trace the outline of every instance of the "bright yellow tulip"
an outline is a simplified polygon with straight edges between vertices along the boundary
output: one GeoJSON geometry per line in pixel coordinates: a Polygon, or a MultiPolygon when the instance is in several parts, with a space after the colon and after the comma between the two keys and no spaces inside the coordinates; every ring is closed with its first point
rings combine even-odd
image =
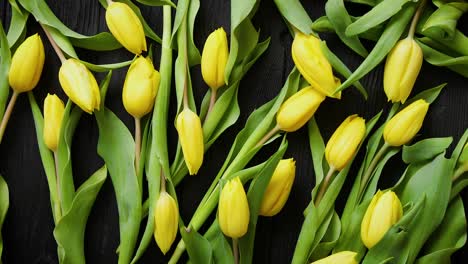
{"type": "Polygon", "coordinates": [[[60,98],[56,95],[48,94],[44,102],[44,119],[43,136],[44,142],[49,149],[56,152],[58,146],[61,126],[64,110],[64,104],[60,98]]]}
{"type": "Polygon", "coordinates": [[[312,262],[312,264],[359,264],[356,260],[357,253],[349,251],[343,251],[334,254],[322,259],[312,262]]]}
{"type": "Polygon", "coordinates": [[[310,86],[302,89],[298,92],[293,95],[284,102],[278,111],[276,118],[277,124],[281,130],[288,132],[292,132],[297,130],[303,126],[314,114],[322,102],[325,98],[321,93],[316,91],[310,86]]]}
{"type": "Polygon", "coordinates": [[[425,117],[428,110],[429,104],[425,100],[421,99],[414,102],[402,110],[398,113],[392,118],[388,122],[385,126],[383,134],[384,139],[387,144],[391,146],[400,146],[405,144],[409,142],[418,132],[422,126],[425,117]]]}
{"type": "Polygon", "coordinates": [[[127,73],[123,89],[122,99],[125,108],[129,114],[136,118],[140,118],[148,113],[152,110],[157,92],[159,87],[160,77],[159,72],[155,70],[151,61],[150,58],[138,57],[131,65],[127,73]]]}
{"type": "Polygon", "coordinates": [[[403,214],[402,206],[400,201],[395,193],[391,191],[384,192],[378,191],[373,198],[367,209],[361,224],[361,239],[365,246],[370,249],[374,246],[383,238],[385,234],[393,225],[399,221],[403,214]]]}
{"type": "Polygon", "coordinates": [[[227,38],[226,33],[223,28],[219,28],[210,34],[207,39],[204,46],[201,59],[201,69],[203,78],[210,88],[216,90],[224,85],[225,81],[224,74],[229,54],[228,51],[228,42],[227,38]]]}
{"type": "Polygon", "coordinates": [[[177,205],[173,197],[170,196],[166,191],[161,192],[156,204],[155,209],[154,217],[155,225],[154,236],[157,244],[163,254],[166,254],[170,248],[176,237],[178,229],[178,225],[179,213],[177,205]]]}
{"type": "Polygon", "coordinates": [[[179,140],[181,145],[184,156],[185,162],[188,168],[190,175],[196,175],[203,162],[204,148],[203,130],[201,124],[200,118],[192,111],[186,107],[178,116],[176,122],[176,128],[179,136],[179,140]]]}
{"type": "Polygon", "coordinates": [[[250,209],[245,191],[239,177],[229,180],[224,186],[221,192],[218,207],[218,215],[219,225],[222,231],[225,235],[234,239],[242,237],[247,232],[250,218],[250,209]]]}
{"type": "Polygon", "coordinates": [[[36,86],[40,78],[43,68],[45,57],[43,44],[40,35],[36,34],[27,38],[17,49],[12,58],[9,73],[9,83],[13,90],[19,93],[30,91],[36,86]]]}

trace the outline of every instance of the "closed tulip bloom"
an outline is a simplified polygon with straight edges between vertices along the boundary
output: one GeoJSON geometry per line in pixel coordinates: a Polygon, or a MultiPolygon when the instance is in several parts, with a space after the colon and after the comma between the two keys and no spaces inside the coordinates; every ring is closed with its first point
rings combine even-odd
{"type": "Polygon", "coordinates": [[[44,119],[43,136],[44,142],[49,149],[56,152],[58,144],[61,126],[64,110],[64,104],[60,98],[56,95],[52,95],[48,94],[44,102],[44,119]]]}
{"type": "Polygon", "coordinates": [[[360,144],[364,137],[366,130],[366,125],[364,119],[356,115],[352,115],[345,119],[341,125],[337,129],[332,136],[328,142],[325,149],[325,156],[327,161],[330,166],[339,171],[343,169],[349,162],[355,154],[360,144]]]}
{"type": "Polygon", "coordinates": [[[225,235],[234,239],[242,237],[247,232],[249,223],[250,215],[248,200],[244,189],[239,177],[229,180],[224,186],[221,192],[218,207],[218,217],[220,228],[225,235]]]}
{"type": "Polygon", "coordinates": [[[325,97],[310,86],[302,89],[298,92],[293,95],[284,102],[278,111],[276,118],[277,124],[282,131],[291,132],[295,131],[302,127],[314,114],[325,97]]]}
{"type": "Polygon", "coordinates": [[[154,217],[155,225],[154,236],[157,244],[163,254],[166,254],[170,248],[176,237],[178,229],[178,223],[179,213],[177,205],[173,197],[170,196],[166,191],[161,192],[156,204],[155,208],[154,217]]]}
{"type": "Polygon", "coordinates": [[[219,28],[210,34],[207,39],[204,46],[201,59],[201,69],[203,78],[210,88],[215,90],[223,86],[225,82],[224,74],[228,58],[228,42],[227,38],[226,33],[223,28],[219,28]]]}
{"type": "Polygon", "coordinates": [[[341,92],[335,94],[335,91],[341,83],[333,74],[332,68],[328,60],[323,53],[321,47],[321,40],[312,35],[306,35],[302,33],[297,33],[294,38],[292,45],[292,57],[296,66],[302,75],[312,87],[329,97],[336,98],[341,98],[341,92]]]}
{"type": "Polygon", "coordinates": [[[428,110],[429,104],[425,100],[421,99],[414,102],[395,115],[385,126],[383,134],[384,139],[387,144],[391,146],[400,146],[405,144],[409,142],[418,132],[422,126],[425,117],[428,110]]]}
{"type": "Polygon", "coordinates": [[[403,214],[402,206],[400,201],[395,193],[391,191],[384,192],[378,191],[373,198],[367,209],[361,224],[361,239],[365,246],[370,249],[374,246],[383,238],[385,234],[393,225],[399,221],[403,214]]]}
{"type": "Polygon", "coordinates": [[[110,31],[114,37],[118,40],[118,42],[128,50],[136,55],[140,55],[142,52],[147,50],[145,35],[141,21],[135,13],[127,4],[118,2],[111,2],[107,8],[105,18],[110,31]]]}
{"type": "Polygon", "coordinates": [[[100,104],[100,93],[98,85],[94,76],[86,67],[83,63],[75,59],[67,59],[62,65],[59,71],[59,80],[62,88],[69,98],[84,111],[91,114],[94,110],[99,110],[100,104]]]}
{"type": "Polygon", "coordinates": [[[9,73],[9,83],[13,90],[19,93],[30,91],[36,86],[40,78],[42,71],[45,57],[43,44],[40,35],[36,34],[27,38],[17,49],[12,58],[9,73]]]}
{"type": "Polygon", "coordinates": [[[289,196],[295,177],[295,172],[296,168],[294,159],[289,159],[281,160],[278,164],[275,170],[265,191],[262,202],[260,208],[259,214],[263,216],[273,216],[280,212],[284,206],[289,196]]]}
{"type": "Polygon", "coordinates": [[[124,106],[127,112],[136,118],[140,118],[150,112],[153,107],[158,88],[159,88],[160,76],[159,72],[155,70],[151,61],[150,58],[138,57],[131,65],[127,73],[123,89],[123,93],[122,97],[124,106]]]}
{"type": "Polygon", "coordinates": [[[312,264],[359,264],[356,260],[357,253],[350,251],[343,251],[334,254],[322,259],[312,262],[312,264]]]}
{"type": "Polygon", "coordinates": [[[194,112],[187,108],[178,115],[176,122],[176,128],[179,136],[179,140],[181,145],[184,156],[185,162],[188,168],[190,175],[196,175],[203,162],[204,149],[204,145],[203,132],[200,119],[194,112]]]}
{"type": "Polygon", "coordinates": [[[389,101],[405,103],[412,90],[421,68],[423,60],[423,54],[421,48],[413,38],[405,38],[397,43],[396,45],[389,54],[386,61],[384,73],[384,90],[389,101]]]}

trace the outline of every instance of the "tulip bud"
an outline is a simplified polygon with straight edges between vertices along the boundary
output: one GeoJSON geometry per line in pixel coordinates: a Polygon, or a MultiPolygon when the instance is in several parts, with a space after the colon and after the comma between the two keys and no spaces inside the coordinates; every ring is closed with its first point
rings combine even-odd
{"type": "Polygon", "coordinates": [[[384,193],[380,191],[378,191],[373,198],[367,209],[361,224],[361,239],[365,246],[370,249],[374,246],[383,238],[385,234],[393,225],[399,221],[403,214],[402,205],[396,194],[392,191],[388,191],[384,193]]]}
{"type": "Polygon", "coordinates": [[[356,260],[357,253],[350,251],[343,251],[334,254],[322,259],[313,262],[312,264],[359,264],[356,260]]]}
{"type": "Polygon", "coordinates": [[[400,146],[405,144],[409,142],[415,136],[422,126],[425,116],[428,110],[429,104],[425,100],[421,99],[414,102],[402,110],[393,117],[385,126],[383,134],[384,139],[387,144],[391,146],[400,146]]]}
{"type": "Polygon", "coordinates": [[[105,18],[110,31],[120,44],[128,50],[136,55],[140,55],[142,52],[147,50],[145,35],[141,21],[135,13],[127,4],[119,2],[111,2],[107,8],[105,18]]]}
{"type": "Polygon", "coordinates": [[[294,159],[290,158],[292,159],[280,160],[275,170],[265,191],[260,209],[259,214],[263,216],[273,216],[280,212],[284,206],[289,196],[295,177],[295,172],[296,168],[294,159]]]}
{"type": "Polygon", "coordinates": [[[92,113],[95,109],[99,110],[100,106],[100,92],[96,80],[91,72],[86,67],[83,63],[75,59],[67,59],[62,65],[59,71],[59,80],[62,88],[69,98],[83,110],[88,113],[92,113]]]}
{"type": "Polygon", "coordinates": [[[335,90],[341,85],[340,80],[334,77],[331,65],[326,57],[323,53],[321,47],[321,40],[313,35],[306,35],[302,33],[297,33],[294,38],[292,45],[292,57],[296,66],[302,75],[312,87],[329,97],[341,99],[341,92],[335,94],[335,90]]]}
{"type": "Polygon", "coordinates": [[[149,58],[139,57],[131,64],[127,73],[123,89],[123,93],[122,97],[124,106],[128,113],[136,118],[140,118],[150,112],[154,104],[155,99],[159,86],[160,76],[159,72],[155,70],[151,61],[149,58]]]}
{"type": "Polygon", "coordinates": [[[176,123],[176,127],[179,137],[180,142],[184,156],[185,162],[188,168],[190,175],[196,175],[203,162],[204,148],[203,130],[202,129],[200,118],[193,112],[190,109],[186,108],[178,115],[176,123]]]}
{"type": "Polygon", "coordinates": [[[12,58],[9,73],[9,83],[13,90],[19,93],[30,91],[36,86],[40,78],[42,71],[45,57],[43,44],[40,35],[36,34],[27,38],[17,49],[12,58]]]}
{"type": "Polygon", "coordinates": [[[228,53],[228,43],[226,33],[223,28],[219,28],[210,34],[207,39],[204,46],[201,59],[201,69],[203,78],[210,88],[216,90],[221,87],[225,84],[225,80],[224,75],[227,62],[229,54],[228,53]]]}
{"type": "Polygon", "coordinates": [[[413,38],[405,38],[397,43],[395,47],[392,49],[387,57],[384,73],[384,90],[389,101],[405,103],[405,102],[410,94],[421,68],[423,60],[423,54],[421,48],[413,38]]]}
{"type": "Polygon", "coordinates": [[[176,237],[178,229],[178,225],[179,213],[177,205],[173,197],[170,196],[166,191],[161,192],[156,204],[155,208],[154,217],[155,225],[154,236],[157,244],[163,254],[166,254],[170,248],[176,237]]]}
{"type": "Polygon", "coordinates": [[[242,184],[239,177],[229,180],[224,186],[221,192],[218,207],[218,215],[219,225],[222,231],[225,235],[234,239],[242,237],[247,232],[249,223],[250,215],[248,200],[242,184]]]}
{"type": "Polygon", "coordinates": [[[58,144],[61,126],[64,110],[64,104],[60,98],[56,95],[52,95],[48,94],[44,102],[44,119],[43,136],[44,142],[49,149],[56,152],[58,144]]]}
{"type": "Polygon", "coordinates": [[[313,89],[312,86],[310,86],[302,89],[298,92],[293,95],[284,102],[278,111],[276,118],[277,124],[282,131],[291,132],[295,131],[302,127],[314,114],[318,108],[321,103],[325,98],[322,94],[313,89]]]}
{"type": "Polygon", "coordinates": [[[330,166],[339,171],[343,169],[349,162],[355,154],[360,144],[364,137],[366,130],[366,125],[364,119],[356,115],[352,115],[345,119],[341,125],[337,129],[332,136],[328,142],[325,149],[325,156],[327,161],[330,166]]]}

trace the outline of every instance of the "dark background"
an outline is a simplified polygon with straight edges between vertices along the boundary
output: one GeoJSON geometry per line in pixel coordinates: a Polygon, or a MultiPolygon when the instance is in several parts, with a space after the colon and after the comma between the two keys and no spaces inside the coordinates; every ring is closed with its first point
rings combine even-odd
{"type": "MultiPolygon", "coordinates": [[[[52,233],[54,228],[49,199],[48,187],[37,147],[35,131],[31,112],[26,95],[21,95],[16,105],[0,149],[0,172],[8,183],[10,191],[10,207],[3,229],[5,263],[57,263],[56,245],[52,233]]],[[[226,156],[237,132],[241,129],[250,113],[278,93],[293,65],[290,53],[291,38],[280,15],[272,1],[262,1],[253,21],[257,28],[261,29],[261,40],[271,36],[270,47],[241,82],[239,97],[241,115],[238,122],[224,133],[210,150],[206,153],[205,162],[197,176],[187,177],[177,189],[181,216],[188,221],[226,156]]],[[[297,162],[296,180],[287,204],[280,214],[272,218],[260,218],[256,238],[254,263],[288,263],[291,259],[303,219],[302,212],[310,198],[310,192],[314,184],[314,178],[306,128],[289,135],[289,148],[285,157],[294,157],[297,162]]],[[[430,109],[419,138],[453,136],[456,143],[468,126],[468,80],[444,68],[437,68],[425,63],[412,94],[448,81],[447,86],[430,109]]],[[[117,208],[111,182],[108,178],[98,196],[88,221],[85,244],[86,256],[89,263],[116,263],[117,257],[115,251],[119,241],[117,208]]],[[[382,86],[383,68],[381,64],[361,81],[371,95],[366,103],[354,89],[347,90],[341,101],[326,99],[315,116],[326,140],[334,130],[348,115],[356,113],[368,119],[382,109],[389,109],[382,86]]],[[[57,16],[72,29],[84,34],[93,34],[107,30],[104,17],[105,11],[96,0],[48,0],[48,4],[57,16]]],[[[77,187],[104,163],[96,153],[98,129],[93,116],[84,114],[76,131],[72,147],[74,176],[77,187]]],[[[222,25],[229,33],[230,5],[228,1],[203,0],[195,25],[195,43],[201,50],[208,34],[222,25]]],[[[59,85],[58,78],[59,60],[32,16],[28,24],[28,35],[39,32],[43,38],[47,56],[41,81],[34,92],[41,106],[46,93],[58,93],[62,100],[66,98],[59,85]]],[[[126,69],[114,71],[106,103],[126,124],[133,132],[133,120],[124,110],[121,100],[121,91],[126,69]]],[[[342,44],[334,34],[322,34],[329,46],[350,68],[355,69],[363,60],[342,44]]],[[[130,53],[124,50],[97,53],[78,49],[79,58],[96,63],[106,63],[126,60],[132,57],[130,53]]],[[[401,156],[397,155],[386,167],[381,180],[381,189],[395,184],[403,169],[401,156]]],[[[162,8],[142,7],[143,16],[159,35],[162,30],[162,8]]],[[[199,65],[192,70],[194,92],[199,106],[207,87],[202,81],[199,65]]],[[[140,263],[164,263],[168,258],[163,257],[153,240],[140,263]]],[[[324,1],[303,1],[313,20],[324,14],[324,1]]],[[[341,211],[357,168],[356,163],[337,203],[337,209],[341,211]]],[[[0,1],[0,14],[3,24],[8,28],[11,8],[6,1],[0,1]]],[[[268,146],[257,155],[252,164],[264,161],[274,151],[276,146],[268,146]]],[[[172,157],[177,141],[174,127],[169,120],[169,149],[172,157]]],[[[454,263],[463,263],[462,259],[468,257],[467,246],[454,255],[454,263]]],[[[468,33],[468,20],[466,14],[459,23],[463,32],[468,33]]],[[[159,65],[160,45],[155,45],[156,65],[159,65]]],[[[169,119],[173,120],[175,113],[173,95],[169,119]]],[[[463,191],[463,201],[468,201],[468,192],[463,191]]],[[[355,6],[353,10],[360,12],[366,11],[355,6]]],[[[103,74],[97,74],[98,82],[103,78],[103,74]]],[[[356,161],[363,159],[361,153],[356,161]]]]}

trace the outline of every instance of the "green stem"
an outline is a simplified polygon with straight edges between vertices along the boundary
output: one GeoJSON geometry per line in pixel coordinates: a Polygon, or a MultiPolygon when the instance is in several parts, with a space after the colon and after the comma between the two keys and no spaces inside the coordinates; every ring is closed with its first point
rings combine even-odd
{"type": "Polygon", "coordinates": [[[427,0],[422,0],[420,3],[418,8],[414,16],[413,17],[410,27],[408,35],[409,36],[407,37],[412,39],[414,36],[417,25],[425,5],[426,1],[427,0]]]}
{"type": "Polygon", "coordinates": [[[66,58],[63,52],[60,48],[47,29],[48,28],[41,23],[40,24],[44,31],[49,41],[55,52],[59,58],[62,64],[63,63],[66,61],[66,58]]]}
{"type": "Polygon", "coordinates": [[[364,191],[367,186],[369,180],[378,163],[389,148],[390,146],[386,143],[384,143],[384,144],[380,149],[373,159],[366,171],[362,179],[361,180],[360,186],[359,193],[358,197],[361,197],[364,191]]]}
{"type": "Polygon", "coordinates": [[[217,95],[217,89],[211,89],[210,101],[208,109],[206,114],[205,119],[204,121],[208,120],[208,117],[209,115],[212,111],[216,101],[217,95]]]}
{"type": "Polygon", "coordinates": [[[19,93],[15,91],[13,91],[12,97],[11,97],[6,110],[4,114],[4,116],[0,124],[0,143],[1,143],[9,120],[12,113],[13,109],[18,97],[19,93]]]}
{"type": "Polygon", "coordinates": [[[234,259],[234,263],[237,264],[239,263],[239,256],[238,239],[236,238],[232,238],[232,243],[234,259]]]}
{"type": "Polygon", "coordinates": [[[139,173],[140,158],[141,152],[141,119],[136,117],[134,118],[135,124],[135,165],[136,175],[140,174],[139,173]]]}
{"type": "Polygon", "coordinates": [[[59,223],[58,222],[62,217],[62,213],[61,206],[62,202],[61,193],[61,186],[59,172],[59,164],[57,151],[55,151],[53,152],[54,156],[55,171],[56,177],[56,186],[58,199],[59,200],[54,203],[54,207],[56,219],[55,223],[59,223]]]}
{"type": "Polygon", "coordinates": [[[316,198],[315,203],[316,207],[318,206],[326,191],[331,181],[331,179],[335,171],[336,171],[334,167],[330,167],[326,176],[320,187],[318,194],[316,198]]]}

